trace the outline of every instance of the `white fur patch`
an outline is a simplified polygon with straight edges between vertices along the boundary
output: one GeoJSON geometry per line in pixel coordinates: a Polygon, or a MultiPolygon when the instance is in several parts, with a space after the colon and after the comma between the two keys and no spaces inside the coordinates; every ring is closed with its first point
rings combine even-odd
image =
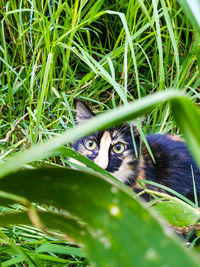
{"type": "Polygon", "coordinates": [[[109,150],[111,143],[112,140],[111,139],[110,133],[107,131],[105,131],[101,139],[100,143],[100,147],[98,155],[94,160],[94,162],[102,168],[105,169],[107,168],[109,161],[109,150]]]}

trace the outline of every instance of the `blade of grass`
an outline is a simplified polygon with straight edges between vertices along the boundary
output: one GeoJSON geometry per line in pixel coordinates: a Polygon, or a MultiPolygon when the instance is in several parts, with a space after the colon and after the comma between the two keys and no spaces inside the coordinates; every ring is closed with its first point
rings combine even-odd
{"type": "Polygon", "coordinates": [[[144,180],[139,180],[139,183],[142,185],[143,182],[148,184],[153,185],[160,188],[164,189],[166,191],[171,193],[177,197],[184,201],[188,204],[194,208],[196,208],[196,204],[191,201],[184,196],[172,189],[168,187],[157,183],[152,181],[144,180]]]}
{"type": "Polygon", "coordinates": [[[122,13],[114,11],[106,11],[106,13],[110,14],[114,14],[119,16],[123,24],[124,29],[126,33],[127,42],[128,42],[131,52],[132,57],[135,70],[135,78],[137,87],[138,97],[139,98],[141,97],[140,88],[139,76],[138,72],[137,63],[135,52],[133,46],[133,45],[130,34],[127,23],[125,15],[122,13]]]}
{"type": "Polygon", "coordinates": [[[14,241],[9,238],[8,237],[6,234],[5,235],[1,229],[0,232],[0,236],[3,240],[5,242],[8,244],[15,250],[23,257],[23,261],[24,259],[29,265],[30,266],[35,267],[33,266],[38,266],[35,261],[32,260],[31,257],[26,254],[23,250],[23,249],[16,245],[14,241]]]}
{"type": "Polygon", "coordinates": [[[165,91],[149,96],[130,104],[123,106],[101,115],[94,118],[85,123],[68,130],[61,135],[54,138],[54,141],[50,140],[44,143],[33,146],[32,148],[8,159],[5,163],[0,165],[1,172],[0,173],[0,177],[2,177],[6,174],[10,172],[18,170],[23,164],[48,157],[52,154],[53,150],[66,143],[72,142],[80,137],[99,130],[107,128],[110,126],[119,125],[126,121],[132,120],[145,113],[150,110],[157,105],[166,101],[170,101],[172,104],[172,108],[173,114],[174,112],[174,107],[179,106],[179,110],[180,114],[178,113],[174,115],[178,122],[180,121],[183,132],[189,145],[193,152],[198,152],[194,155],[200,167],[200,159],[199,155],[200,139],[197,135],[197,133],[200,133],[200,125],[195,121],[200,120],[199,110],[198,113],[193,103],[188,100],[182,93],[177,91],[169,90],[170,91],[165,91]],[[192,126],[190,121],[190,117],[185,119],[181,114],[188,112],[188,104],[192,114],[193,119],[192,126]],[[195,127],[197,131],[190,135],[190,129],[195,127]]]}
{"type": "Polygon", "coordinates": [[[163,49],[161,35],[160,25],[158,11],[157,7],[158,3],[157,0],[153,0],[152,3],[153,3],[153,7],[155,19],[156,27],[156,37],[158,46],[159,56],[159,90],[163,90],[164,89],[165,77],[164,71],[163,54],[163,49]]]}
{"type": "Polygon", "coordinates": [[[38,139],[39,132],[39,128],[42,114],[42,108],[44,103],[45,93],[47,93],[48,87],[48,83],[49,83],[48,79],[52,62],[52,55],[51,52],[48,56],[48,57],[45,69],[43,82],[42,87],[41,93],[38,105],[36,119],[35,133],[34,138],[34,143],[37,143],[38,139]]]}
{"type": "Polygon", "coordinates": [[[194,173],[192,165],[191,166],[191,170],[193,183],[194,197],[194,199],[196,207],[197,209],[199,207],[198,203],[198,199],[197,194],[195,181],[194,177],[194,173]]]}
{"type": "Polygon", "coordinates": [[[169,32],[169,34],[171,38],[172,45],[174,50],[175,58],[177,69],[177,76],[179,77],[180,72],[179,61],[179,56],[177,44],[177,41],[176,41],[173,29],[171,22],[170,16],[169,16],[166,4],[164,0],[161,0],[161,4],[162,6],[165,19],[169,32]]]}
{"type": "Polygon", "coordinates": [[[197,0],[192,0],[194,1],[188,0],[178,0],[178,1],[180,5],[183,9],[186,14],[193,25],[194,28],[198,35],[200,36],[200,15],[199,17],[200,11],[200,2],[197,0]]]}

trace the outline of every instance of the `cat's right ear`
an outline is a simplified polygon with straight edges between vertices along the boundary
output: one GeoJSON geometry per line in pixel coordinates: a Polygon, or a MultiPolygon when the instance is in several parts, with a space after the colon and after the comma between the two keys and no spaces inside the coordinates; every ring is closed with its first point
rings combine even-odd
{"type": "Polygon", "coordinates": [[[87,105],[80,100],[79,99],[75,99],[74,102],[75,109],[76,115],[76,124],[82,123],[87,120],[95,116],[95,115],[87,105]]]}

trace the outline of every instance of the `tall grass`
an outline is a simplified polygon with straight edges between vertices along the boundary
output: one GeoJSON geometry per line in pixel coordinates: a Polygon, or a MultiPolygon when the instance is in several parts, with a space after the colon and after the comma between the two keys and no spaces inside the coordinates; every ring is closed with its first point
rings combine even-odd
{"type": "MultiPolygon", "coordinates": [[[[69,3],[60,1],[55,2],[51,10],[49,2],[33,1],[34,5],[32,24],[32,47],[31,47],[30,24],[31,3],[20,1],[3,1],[1,8],[2,19],[1,26],[1,81],[2,85],[1,94],[2,100],[9,104],[5,109],[4,115],[8,110],[9,117],[4,119],[9,122],[1,129],[2,137],[11,128],[15,119],[21,117],[27,110],[29,114],[28,123],[24,126],[27,131],[28,142],[32,143],[55,134],[56,131],[72,124],[71,118],[68,118],[68,106],[72,109],[74,97],[82,97],[93,102],[95,108],[95,101],[101,102],[100,107],[101,111],[119,104],[127,98],[129,101],[148,94],[154,91],[172,87],[185,90],[196,99],[197,97],[194,91],[199,85],[198,68],[196,60],[197,45],[195,41],[195,35],[187,19],[176,2],[172,1],[167,2],[161,1],[157,6],[156,2],[131,1],[118,3],[102,1],[81,2],[77,1],[69,3]],[[34,71],[41,91],[41,96],[34,76],[34,71]],[[50,54],[52,58],[51,64],[47,63],[50,54]],[[122,19],[116,11],[124,15],[124,19],[122,19]],[[49,104],[50,113],[44,100],[49,104]],[[110,9],[116,12],[105,12],[110,9]],[[41,119],[39,134],[38,126],[41,119]],[[32,127],[29,131],[29,121],[32,127]]],[[[162,131],[174,130],[174,126],[170,122],[170,115],[167,108],[163,108],[152,113],[153,125],[153,131],[158,131],[161,125],[162,131]]]]}
{"type": "MultiPolygon", "coordinates": [[[[194,102],[199,103],[199,43],[196,34],[187,17],[177,2],[173,0],[165,1],[102,1],[78,1],[31,1],[1,0],[0,11],[1,24],[0,29],[0,162],[6,160],[8,156],[59,134],[64,130],[74,125],[73,112],[73,97],[78,97],[88,102],[95,112],[101,113],[112,108],[165,89],[172,88],[185,92],[194,102]],[[28,114],[22,121],[18,122],[27,112],[28,114]],[[31,9],[33,3],[33,15],[31,18],[31,9]]],[[[162,103],[146,115],[146,123],[143,131],[180,134],[179,129],[174,122],[168,104],[162,103]]],[[[39,243],[49,243],[50,238],[42,234],[35,229],[19,228],[2,229],[1,239],[5,243],[11,245],[4,234],[19,242],[30,257],[31,263],[32,255],[39,243]],[[34,231],[34,238],[30,232],[34,231]]],[[[47,248],[49,255],[45,258],[44,262],[79,266],[86,266],[87,264],[80,254],[75,254],[66,259],[55,256],[56,252],[49,253],[47,248]]],[[[3,266],[9,266],[20,263],[23,255],[16,251],[17,258],[14,263],[12,257],[15,250],[6,244],[2,260],[8,260],[3,266]]],[[[36,161],[33,165],[67,165],[67,159],[63,157],[54,157],[41,161],[36,161]]],[[[61,241],[52,238],[52,242],[57,244],[61,241]]]]}

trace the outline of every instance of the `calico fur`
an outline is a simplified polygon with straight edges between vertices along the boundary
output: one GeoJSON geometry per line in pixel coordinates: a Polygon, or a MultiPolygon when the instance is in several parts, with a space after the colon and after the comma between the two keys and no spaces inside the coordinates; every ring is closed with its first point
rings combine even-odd
{"type": "MultiPolygon", "coordinates": [[[[141,179],[152,181],[168,187],[183,195],[194,202],[193,175],[194,175],[195,184],[198,197],[200,198],[200,172],[184,141],[178,137],[167,135],[154,134],[146,136],[146,138],[153,154],[155,161],[155,163],[150,155],[135,126],[126,123],[119,127],[115,127],[102,131],[98,131],[88,136],[79,139],[71,145],[73,148],[96,163],[137,192],[143,190],[138,182],[141,179]],[[86,147],[87,140],[94,140],[96,143],[96,147],[92,150],[88,150],[86,147]],[[115,153],[113,147],[122,143],[124,146],[124,151],[121,153],[115,153]],[[134,136],[138,157],[136,157],[130,130],[133,126],[134,136]]],[[[76,100],[75,103],[76,117],[77,123],[81,123],[96,115],[80,100],[76,100]]],[[[165,191],[157,187],[146,184],[147,188],[159,191],[165,191]]]]}

